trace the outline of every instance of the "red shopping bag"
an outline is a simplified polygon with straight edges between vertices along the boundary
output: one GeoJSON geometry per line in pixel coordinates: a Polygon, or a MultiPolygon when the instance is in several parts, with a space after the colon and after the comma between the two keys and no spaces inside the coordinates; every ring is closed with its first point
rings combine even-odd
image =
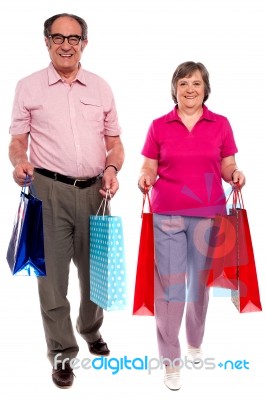
{"type": "Polygon", "coordinates": [[[149,195],[148,192],[143,195],[142,221],[137,265],[135,287],[133,307],[133,315],[154,316],[154,242],[153,219],[151,208],[149,195]],[[149,213],[144,212],[144,208],[146,197],[148,198],[149,206],[149,213]]]}
{"type": "Polygon", "coordinates": [[[247,264],[248,260],[246,241],[244,233],[243,234],[239,234],[237,213],[235,212],[238,198],[234,193],[233,189],[227,200],[227,203],[233,193],[233,204],[228,215],[217,215],[214,219],[210,236],[207,259],[207,265],[209,272],[207,280],[207,286],[212,287],[218,287],[230,289],[238,289],[238,274],[237,270],[239,265],[243,265],[247,264]]]}
{"type": "Polygon", "coordinates": [[[233,303],[240,313],[259,311],[262,311],[256,268],[254,253],[248,220],[247,212],[244,208],[241,192],[238,190],[237,195],[241,197],[243,208],[232,210],[235,213],[237,221],[237,235],[239,239],[246,238],[239,242],[239,246],[238,250],[240,254],[242,250],[240,245],[245,243],[245,250],[247,253],[247,263],[243,264],[239,263],[237,270],[238,276],[238,288],[231,291],[231,298],[233,303]]]}

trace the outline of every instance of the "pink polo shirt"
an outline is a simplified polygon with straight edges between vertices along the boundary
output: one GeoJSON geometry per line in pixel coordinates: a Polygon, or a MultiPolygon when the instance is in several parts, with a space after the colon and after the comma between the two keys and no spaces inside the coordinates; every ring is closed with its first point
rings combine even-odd
{"type": "Polygon", "coordinates": [[[30,133],[29,158],[30,162],[36,167],[43,168],[73,177],[90,177],[98,175],[104,169],[106,158],[106,151],[104,143],[104,135],[111,136],[120,135],[121,131],[119,126],[116,108],[112,92],[108,84],[99,76],[80,68],[74,82],[70,85],[65,83],[50,63],[48,67],[29,76],[19,81],[16,88],[10,130],[11,135],[30,133]]]}
{"type": "Polygon", "coordinates": [[[145,157],[158,160],[158,178],[152,190],[151,201],[153,212],[174,215],[180,215],[202,217],[213,217],[216,213],[225,213],[225,199],[221,176],[221,162],[223,158],[234,154],[238,151],[234,139],[232,130],[227,118],[209,111],[207,107],[203,105],[203,114],[190,133],[177,114],[176,108],[169,113],[153,121],[149,129],[142,152],[145,157]]]}

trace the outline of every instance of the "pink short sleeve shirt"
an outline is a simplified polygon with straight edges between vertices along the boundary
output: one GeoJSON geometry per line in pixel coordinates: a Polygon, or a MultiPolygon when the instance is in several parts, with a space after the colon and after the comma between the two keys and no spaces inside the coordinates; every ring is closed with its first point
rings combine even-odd
{"type": "Polygon", "coordinates": [[[156,213],[202,217],[213,217],[216,213],[225,213],[225,199],[221,176],[221,160],[225,157],[232,155],[238,152],[231,127],[227,118],[209,111],[207,107],[203,105],[203,114],[190,133],[177,114],[176,108],[169,113],[153,121],[149,129],[142,152],[145,157],[158,160],[158,178],[153,188],[151,197],[153,210],[156,213]]]}
{"type": "Polygon", "coordinates": [[[112,92],[108,84],[100,77],[90,72],[80,68],[74,82],[70,85],[63,81],[51,63],[48,68],[39,71],[19,81],[16,88],[10,130],[10,134],[15,135],[30,133],[29,158],[31,163],[36,167],[45,168],[52,171],[75,177],[90,177],[98,175],[104,169],[106,158],[106,150],[104,142],[104,136],[115,136],[120,135],[121,131],[118,121],[116,108],[112,92]]]}

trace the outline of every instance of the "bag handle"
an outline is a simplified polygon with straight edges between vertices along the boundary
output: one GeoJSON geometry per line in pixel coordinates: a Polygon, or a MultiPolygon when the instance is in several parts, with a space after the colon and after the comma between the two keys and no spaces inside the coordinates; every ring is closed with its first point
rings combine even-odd
{"type": "Polygon", "coordinates": [[[241,189],[238,183],[236,183],[232,188],[232,189],[226,201],[226,205],[233,194],[233,201],[232,208],[235,210],[237,208],[237,204],[239,204],[240,208],[243,209],[244,209],[244,204],[241,189]]]}
{"type": "Polygon", "coordinates": [[[33,184],[32,183],[32,178],[27,173],[24,182],[24,184],[21,191],[21,196],[24,195],[26,195],[26,189],[28,189],[28,194],[30,194],[35,198],[37,198],[37,195],[33,184]],[[28,185],[27,187],[27,183],[30,183],[29,187],[28,185]]]}
{"type": "Polygon", "coordinates": [[[110,204],[107,202],[110,201],[112,196],[111,197],[110,189],[107,189],[106,192],[105,198],[103,198],[96,214],[97,217],[99,213],[99,212],[103,205],[103,216],[102,214],[103,218],[105,215],[106,207],[109,206],[109,212],[110,210],[110,204]],[[109,196],[109,200],[108,198],[109,196]]]}
{"type": "Polygon", "coordinates": [[[146,197],[148,200],[149,208],[149,212],[152,213],[152,209],[151,205],[150,198],[148,190],[146,190],[143,195],[143,199],[142,210],[141,217],[143,216],[145,203],[146,201],[146,197]]]}

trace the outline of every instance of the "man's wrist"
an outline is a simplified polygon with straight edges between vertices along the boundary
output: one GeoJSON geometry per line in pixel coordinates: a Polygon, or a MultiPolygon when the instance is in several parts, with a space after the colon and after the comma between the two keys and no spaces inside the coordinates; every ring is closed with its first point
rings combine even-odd
{"type": "Polygon", "coordinates": [[[116,175],[118,172],[118,168],[113,164],[109,164],[105,167],[104,171],[105,171],[109,168],[112,167],[115,171],[116,175]]]}

